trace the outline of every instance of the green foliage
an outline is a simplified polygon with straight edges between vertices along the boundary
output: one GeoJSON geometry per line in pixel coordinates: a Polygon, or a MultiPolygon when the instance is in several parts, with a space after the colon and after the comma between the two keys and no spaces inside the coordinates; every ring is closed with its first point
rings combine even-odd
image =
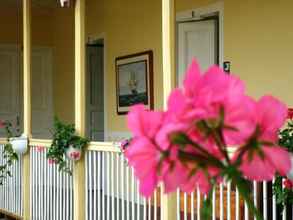
{"type": "Polygon", "coordinates": [[[47,158],[53,161],[54,161],[54,163],[58,164],[58,167],[59,171],[65,172],[71,175],[72,175],[72,171],[69,166],[68,162],[65,155],[67,150],[70,146],[72,146],[77,149],[81,150],[87,145],[88,141],[87,139],[76,135],[75,132],[76,134],[75,128],[73,124],[68,124],[68,125],[63,123],[57,118],[55,118],[54,125],[53,140],[52,144],[47,153],[47,158]]]}
{"type": "Polygon", "coordinates": [[[12,177],[12,175],[9,168],[12,166],[15,161],[18,161],[18,156],[14,151],[11,144],[10,145],[9,140],[12,136],[13,137],[12,125],[10,122],[6,121],[1,123],[4,125],[4,129],[6,134],[7,142],[4,146],[4,148],[2,152],[3,157],[5,162],[4,163],[0,165],[0,185],[3,185],[6,178],[8,177],[12,177]]]}
{"type": "MultiPolygon", "coordinates": [[[[289,205],[289,206],[293,204],[293,190],[291,189],[283,188],[282,185],[282,178],[281,176],[277,176],[273,185],[273,192],[276,196],[276,201],[279,206],[283,209],[283,207],[289,205]]],[[[285,147],[289,152],[293,153],[293,121],[291,120],[287,122],[287,127],[280,131],[279,136],[279,145],[285,147]]]]}

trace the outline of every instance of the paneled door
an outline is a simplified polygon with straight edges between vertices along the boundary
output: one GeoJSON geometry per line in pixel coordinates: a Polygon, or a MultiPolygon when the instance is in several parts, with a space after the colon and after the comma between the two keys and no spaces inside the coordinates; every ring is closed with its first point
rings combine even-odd
{"type": "Polygon", "coordinates": [[[209,19],[194,21],[182,22],[178,23],[178,57],[178,61],[177,65],[178,67],[177,82],[178,86],[182,84],[186,70],[194,57],[199,63],[203,71],[213,64],[218,64],[219,60],[218,30],[218,20],[213,18],[209,19]]]}
{"type": "MultiPolygon", "coordinates": [[[[21,132],[21,119],[20,102],[21,98],[20,73],[20,59],[21,59],[19,51],[21,50],[15,46],[0,46],[0,120],[7,120],[11,122],[16,131],[21,132]]],[[[4,137],[5,133],[2,129],[0,132],[1,137],[4,137]]]]}
{"type": "MultiPolygon", "coordinates": [[[[51,49],[47,48],[34,48],[32,52],[32,131],[33,137],[40,138],[50,138],[50,129],[52,128],[53,118],[52,83],[52,60],[51,49]]],[[[10,121],[19,135],[22,131],[23,117],[22,111],[23,107],[22,77],[22,55],[17,46],[0,46],[0,119],[10,121]]],[[[1,131],[0,135],[3,136],[5,132],[1,131]]]]}

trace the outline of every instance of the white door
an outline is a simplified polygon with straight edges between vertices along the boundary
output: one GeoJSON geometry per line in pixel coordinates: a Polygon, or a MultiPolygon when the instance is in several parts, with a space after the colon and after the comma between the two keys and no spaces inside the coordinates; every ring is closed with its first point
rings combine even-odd
{"type": "Polygon", "coordinates": [[[93,45],[87,47],[87,115],[86,113],[87,119],[87,137],[94,141],[104,141],[104,60],[103,53],[104,55],[104,50],[103,46],[99,45],[93,45]]]}
{"type": "MultiPolygon", "coordinates": [[[[50,138],[50,130],[52,126],[53,117],[52,96],[52,70],[51,72],[52,61],[50,49],[33,49],[32,56],[32,129],[33,137],[42,138],[50,138]]],[[[13,125],[17,134],[21,134],[22,128],[22,93],[22,72],[21,63],[22,57],[20,51],[16,46],[0,46],[0,119],[10,121],[13,125]]],[[[4,136],[3,130],[0,135],[4,136]]]]}
{"type": "MultiPolygon", "coordinates": [[[[20,110],[20,67],[19,63],[20,59],[18,47],[10,46],[0,46],[0,120],[7,120],[12,123],[14,128],[17,128],[18,132],[20,132],[20,124],[21,126],[20,117],[21,119],[20,110]]],[[[0,131],[1,136],[4,137],[4,131],[0,131]]]]}
{"type": "Polygon", "coordinates": [[[54,112],[53,114],[52,93],[52,57],[51,50],[47,48],[42,48],[38,49],[33,49],[32,54],[32,133],[33,137],[38,138],[50,138],[53,122],[54,112]]]}
{"type": "Polygon", "coordinates": [[[217,21],[212,19],[210,20],[195,21],[189,22],[179,23],[178,26],[178,80],[177,84],[181,86],[183,81],[186,70],[194,57],[199,62],[202,71],[206,70],[210,65],[218,63],[218,43],[217,21]]]}

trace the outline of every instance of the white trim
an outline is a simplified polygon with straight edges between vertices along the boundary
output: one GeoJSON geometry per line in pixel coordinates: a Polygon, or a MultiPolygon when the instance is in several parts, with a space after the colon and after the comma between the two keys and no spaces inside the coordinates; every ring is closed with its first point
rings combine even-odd
{"type": "Polygon", "coordinates": [[[219,20],[219,64],[222,68],[224,60],[224,3],[220,0],[219,2],[211,4],[207,6],[202,7],[179,12],[176,15],[176,22],[183,22],[188,21],[199,20],[214,14],[218,12],[219,20]]]}

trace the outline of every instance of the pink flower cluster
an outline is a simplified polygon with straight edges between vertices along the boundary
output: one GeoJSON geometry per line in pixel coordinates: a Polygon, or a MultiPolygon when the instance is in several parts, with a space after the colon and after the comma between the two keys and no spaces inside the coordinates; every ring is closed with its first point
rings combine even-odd
{"type": "Polygon", "coordinates": [[[129,163],[134,169],[136,177],[140,180],[140,192],[147,197],[151,195],[160,182],[162,182],[166,193],[175,191],[178,187],[185,192],[193,192],[198,186],[202,193],[208,193],[212,185],[211,178],[218,182],[222,181],[222,164],[228,163],[234,165],[247,179],[260,181],[265,180],[271,180],[277,172],[282,175],[286,174],[291,166],[289,155],[287,151],[278,146],[278,131],[284,123],[287,117],[287,107],[273,96],[263,96],[257,101],[246,94],[244,83],[236,76],[227,74],[221,69],[216,66],[212,66],[202,75],[197,62],[193,61],[187,72],[182,88],[174,89],[169,97],[167,111],[146,111],[143,105],[137,105],[132,107],[128,115],[128,127],[132,132],[133,138],[125,153],[129,163]],[[235,148],[233,156],[227,154],[227,147],[235,148]]]}
{"type": "Polygon", "coordinates": [[[289,179],[285,179],[283,183],[283,184],[285,188],[290,190],[293,189],[293,181],[289,179]]]}
{"type": "Polygon", "coordinates": [[[81,155],[80,156],[80,152],[76,151],[77,152],[72,152],[69,154],[71,159],[76,160],[78,160],[79,159],[81,155]]]}

